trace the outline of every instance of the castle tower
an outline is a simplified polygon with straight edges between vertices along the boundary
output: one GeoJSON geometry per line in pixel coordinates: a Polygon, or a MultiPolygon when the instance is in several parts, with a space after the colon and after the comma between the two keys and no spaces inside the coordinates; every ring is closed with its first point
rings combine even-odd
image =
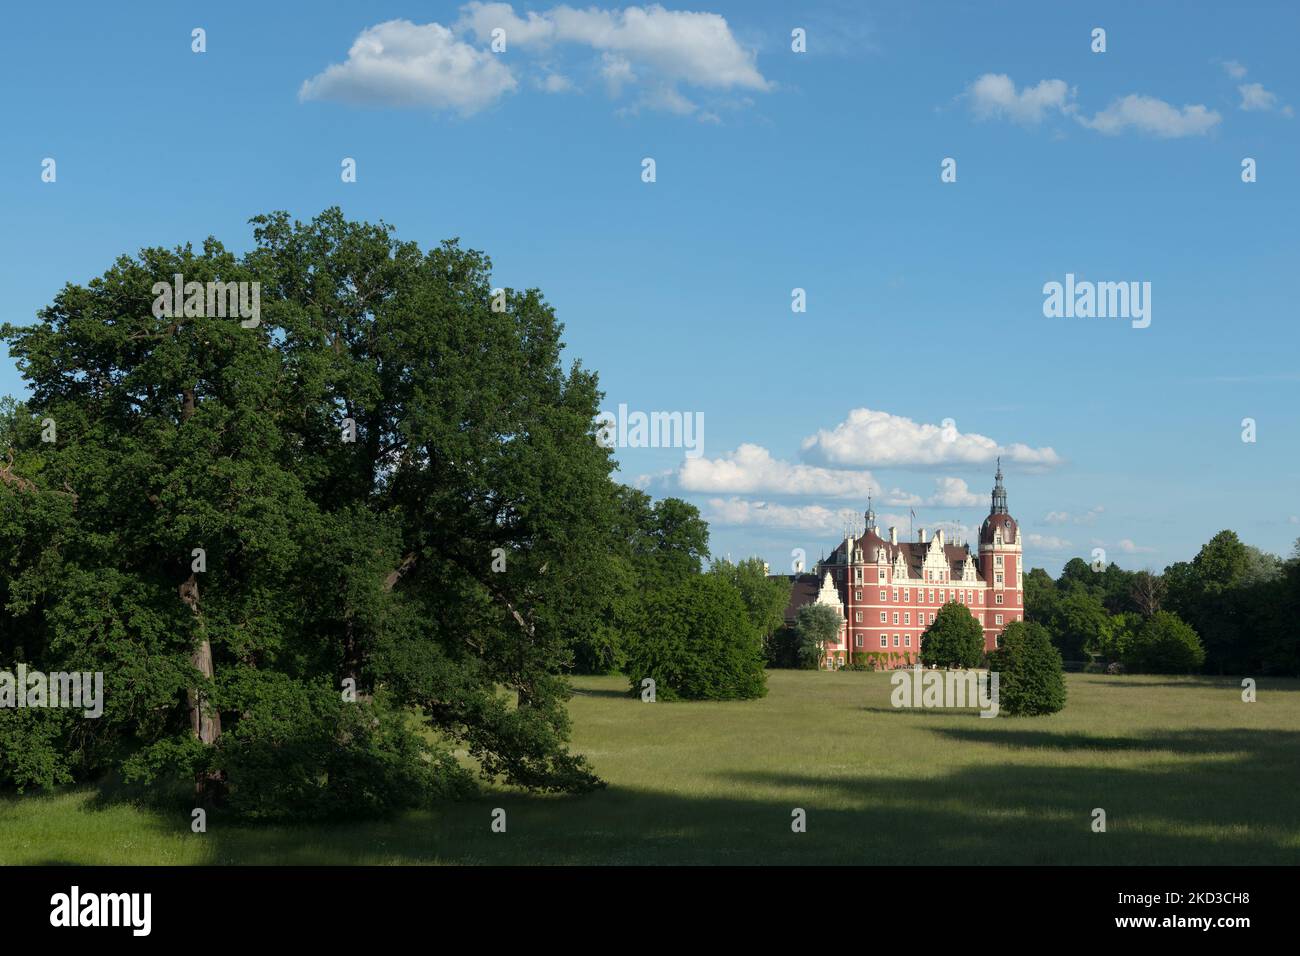
{"type": "Polygon", "coordinates": [[[987,601],[983,614],[986,649],[996,647],[996,639],[1007,624],[1023,618],[1023,577],[1021,540],[1017,523],[1009,512],[999,457],[989,514],[981,526],[979,542],[979,571],[986,584],[987,601]]]}

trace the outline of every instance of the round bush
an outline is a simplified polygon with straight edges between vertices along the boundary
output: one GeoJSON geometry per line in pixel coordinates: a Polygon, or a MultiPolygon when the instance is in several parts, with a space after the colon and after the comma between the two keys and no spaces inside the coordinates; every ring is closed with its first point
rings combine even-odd
{"type": "Polygon", "coordinates": [[[1042,625],[1032,622],[1016,621],[1008,625],[1001,635],[999,647],[989,655],[990,669],[999,673],[999,711],[1015,716],[1043,715],[1060,711],[1066,703],[1066,690],[1060,654],[1052,644],[1049,633],[1042,625]]]}

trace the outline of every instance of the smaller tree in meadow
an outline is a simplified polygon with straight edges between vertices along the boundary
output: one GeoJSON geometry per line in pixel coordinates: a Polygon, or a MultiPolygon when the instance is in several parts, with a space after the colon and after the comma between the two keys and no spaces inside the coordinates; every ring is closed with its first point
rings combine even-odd
{"type": "Polygon", "coordinates": [[[813,603],[805,605],[797,611],[795,628],[799,641],[799,653],[802,668],[816,669],[825,655],[826,646],[837,639],[844,619],[837,610],[829,605],[813,603]]]}
{"type": "Polygon", "coordinates": [[[965,604],[953,601],[944,604],[936,615],[935,620],[922,635],[921,648],[921,661],[927,666],[962,668],[977,667],[984,657],[984,643],[982,627],[965,604]]]}
{"type": "Polygon", "coordinates": [[[1008,625],[1000,637],[999,647],[988,655],[990,669],[999,673],[999,711],[1015,716],[1028,716],[1055,713],[1065,706],[1066,690],[1060,653],[1054,646],[1046,628],[1035,622],[1015,621],[1008,625]]]}
{"type": "Polygon", "coordinates": [[[759,698],[767,693],[760,635],[751,623],[739,591],[724,575],[696,574],[649,597],[643,629],[629,643],[626,671],[631,683],[630,693],[640,694],[645,677],[654,679],[657,697],[718,700],[759,698]]]}

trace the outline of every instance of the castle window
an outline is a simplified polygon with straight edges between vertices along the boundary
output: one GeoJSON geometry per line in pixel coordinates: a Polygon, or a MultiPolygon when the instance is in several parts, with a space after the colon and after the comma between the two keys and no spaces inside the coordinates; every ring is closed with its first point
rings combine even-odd
{"type": "Polygon", "coordinates": [[[903,598],[904,602],[910,602],[911,589],[906,587],[903,591],[903,598]]]}
{"type": "Polygon", "coordinates": [[[995,558],[995,566],[999,567],[1003,567],[1003,556],[998,554],[995,558]]]}
{"type": "Polygon", "coordinates": [[[1003,594],[999,592],[996,596],[996,603],[1000,605],[1003,604],[1003,594]]]}
{"type": "Polygon", "coordinates": [[[857,633],[855,636],[855,647],[859,648],[863,648],[864,642],[863,637],[861,633],[857,633]]]}
{"type": "Polygon", "coordinates": [[[934,593],[933,589],[927,589],[927,603],[934,603],[934,593]]]}
{"type": "Polygon", "coordinates": [[[1003,615],[999,614],[995,616],[995,623],[999,626],[1003,624],[1003,615]]]}
{"type": "Polygon", "coordinates": [[[1018,592],[1016,596],[1017,598],[1016,604],[1022,604],[1022,595],[1018,592]]]}
{"type": "Polygon", "coordinates": [[[904,635],[904,646],[911,647],[911,635],[904,635]]]}
{"type": "Polygon", "coordinates": [[[899,623],[899,612],[894,610],[892,617],[892,623],[896,625],[899,623]]]}
{"type": "Polygon", "coordinates": [[[883,589],[879,593],[879,598],[881,602],[885,602],[887,599],[887,592],[883,589]]]}
{"type": "Polygon", "coordinates": [[[880,619],[881,623],[887,623],[887,612],[883,610],[880,613],[880,619]]]}
{"type": "Polygon", "coordinates": [[[855,568],[855,583],[862,583],[863,577],[863,573],[861,568],[855,568]]]}
{"type": "Polygon", "coordinates": [[[910,625],[911,621],[911,613],[907,611],[904,615],[904,624],[910,625]]]}
{"type": "Polygon", "coordinates": [[[892,592],[892,601],[896,603],[899,599],[899,593],[897,588],[894,588],[892,592]]]}
{"type": "Polygon", "coordinates": [[[861,602],[863,599],[863,592],[860,590],[855,591],[855,601],[861,602]]]}
{"type": "Polygon", "coordinates": [[[996,583],[1000,585],[1004,583],[1004,577],[1002,573],[996,573],[996,583]]]}
{"type": "Polygon", "coordinates": [[[888,636],[885,634],[880,634],[880,647],[884,648],[888,647],[888,636]]]}
{"type": "Polygon", "coordinates": [[[935,622],[935,615],[936,614],[932,613],[929,616],[929,623],[932,624],[935,622]]]}
{"type": "Polygon", "coordinates": [[[862,611],[855,611],[855,623],[862,623],[863,619],[862,611]]]}
{"type": "Polygon", "coordinates": [[[893,637],[893,646],[896,647],[900,646],[900,635],[896,634],[893,637]]]}

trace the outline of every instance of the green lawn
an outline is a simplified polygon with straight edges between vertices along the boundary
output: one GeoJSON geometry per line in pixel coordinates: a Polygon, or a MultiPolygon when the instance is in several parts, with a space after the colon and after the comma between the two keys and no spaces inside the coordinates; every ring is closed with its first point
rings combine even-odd
{"type": "Polygon", "coordinates": [[[1262,680],[1257,703],[1241,703],[1239,682],[1232,679],[1068,675],[1070,699],[1064,712],[1048,718],[981,720],[974,711],[897,711],[890,707],[888,674],[769,671],[769,697],[745,703],[646,703],[624,696],[620,678],[577,678],[572,706],[575,749],[588,755],[609,789],[581,797],[540,797],[505,791],[478,801],[385,822],[325,827],[230,827],[214,819],[207,834],[191,834],[188,815],[174,817],[101,798],[93,789],[0,801],[0,863],[849,863],[1200,864],[1300,863],[1300,681],[1262,680]],[[508,832],[490,833],[491,808],[507,809],[508,832]],[[1108,833],[1091,833],[1091,813],[1098,806],[1107,811],[1108,833]],[[791,833],[791,810],[807,810],[807,833],[791,833]]]}

